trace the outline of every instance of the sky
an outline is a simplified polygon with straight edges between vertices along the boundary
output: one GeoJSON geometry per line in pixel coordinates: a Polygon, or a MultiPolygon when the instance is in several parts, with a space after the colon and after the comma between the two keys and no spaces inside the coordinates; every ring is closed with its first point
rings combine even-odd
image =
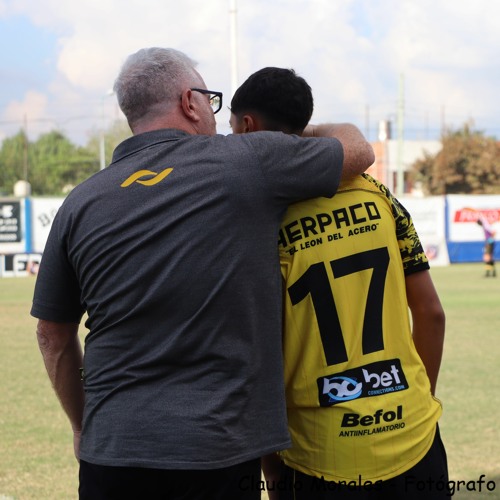
{"type": "Polygon", "coordinates": [[[114,80],[126,56],[144,47],[156,46],[177,48],[195,60],[208,88],[224,92],[223,110],[216,116],[219,133],[230,134],[228,106],[236,84],[240,84],[253,72],[265,66],[291,67],[310,83],[316,101],[312,123],[349,122],[358,126],[370,141],[377,141],[380,121],[391,121],[393,138],[401,131],[405,139],[437,140],[444,129],[459,129],[466,123],[490,136],[500,137],[500,3],[487,0],[283,0],[64,0],[0,0],[0,141],[25,129],[32,141],[49,130],[59,130],[75,143],[85,145],[90,136],[123,117],[111,92],[114,80]]]}

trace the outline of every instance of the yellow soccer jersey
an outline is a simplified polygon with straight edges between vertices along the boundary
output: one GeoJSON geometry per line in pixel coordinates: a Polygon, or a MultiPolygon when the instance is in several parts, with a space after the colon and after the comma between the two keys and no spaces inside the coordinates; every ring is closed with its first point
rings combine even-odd
{"type": "Polygon", "coordinates": [[[281,454],[286,464],[302,472],[331,481],[368,481],[385,480],[403,473],[421,460],[432,444],[437,421],[441,413],[441,403],[431,395],[429,381],[422,362],[413,344],[405,286],[405,274],[429,268],[428,263],[408,212],[385,188],[367,174],[341,185],[333,199],[320,198],[290,206],[279,234],[280,261],[285,284],[284,358],[289,425],[293,446],[281,454]]]}

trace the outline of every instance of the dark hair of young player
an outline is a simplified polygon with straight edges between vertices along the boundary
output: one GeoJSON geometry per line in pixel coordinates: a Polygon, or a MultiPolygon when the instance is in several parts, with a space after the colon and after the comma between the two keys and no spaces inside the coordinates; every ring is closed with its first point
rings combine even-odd
{"type": "Polygon", "coordinates": [[[241,118],[244,114],[251,113],[259,116],[265,126],[265,130],[280,131],[287,133],[301,135],[304,129],[309,122],[313,112],[313,98],[311,88],[303,78],[297,75],[293,69],[286,69],[274,67],[266,67],[252,74],[236,91],[231,102],[231,111],[237,118],[241,118]]]}

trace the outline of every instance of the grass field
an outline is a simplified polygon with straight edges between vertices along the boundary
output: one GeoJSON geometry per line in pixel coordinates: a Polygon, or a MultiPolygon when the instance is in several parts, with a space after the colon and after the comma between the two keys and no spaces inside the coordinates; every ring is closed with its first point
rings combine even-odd
{"type": "MultiPolygon", "coordinates": [[[[444,413],[440,424],[449,459],[450,479],[464,482],[454,497],[461,499],[500,499],[500,427],[499,423],[500,387],[500,279],[484,279],[482,264],[464,264],[432,269],[432,274],[447,314],[447,334],[445,352],[437,396],[443,401],[444,413]],[[494,481],[496,490],[488,492],[484,483],[480,493],[478,480],[482,474],[491,488],[494,481]]],[[[35,321],[29,314],[34,278],[0,278],[0,385],[0,500],[51,500],[76,498],[78,467],[72,453],[72,439],[70,428],[49,384],[35,338],[35,321]]]]}

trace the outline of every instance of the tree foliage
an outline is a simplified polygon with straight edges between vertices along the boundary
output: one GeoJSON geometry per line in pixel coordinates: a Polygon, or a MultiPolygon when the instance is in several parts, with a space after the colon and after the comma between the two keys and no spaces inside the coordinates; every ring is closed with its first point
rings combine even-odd
{"type": "Polygon", "coordinates": [[[121,141],[131,135],[126,122],[118,121],[104,133],[104,138],[98,132],[91,135],[85,147],[75,145],[63,134],[57,130],[41,135],[36,141],[30,142],[22,130],[14,136],[4,139],[0,149],[0,194],[9,195],[13,194],[14,184],[20,180],[27,180],[31,185],[32,194],[37,196],[50,195],[60,195],[66,192],[89,177],[100,169],[101,140],[104,139],[105,149],[105,165],[109,164],[113,150],[121,141]]]}
{"type": "Polygon", "coordinates": [[[473,130],[466,124],[461,130],[451,131],[442,136],[442,150],[435,155],[425,154],[424,158],[414,162],[412,175],[413,181],[419,181],[425,193],[430,195],[453,194],[500,194],[500,144],[496,139],[485,136],[483,132],[473,130]]]}
{"type": "Polygon", "coordinates": [[[15,183],[19,180],[26,180],[27,174],[27,167],[29,160],[29,155],[28,140],[24,132],[20,131],[14,136],[5,139],[0,150],[0,193],[4,194],[12,194],[15,183]]]}
{"type": "Polygon", "coordinates": [[[60,132],[53,131],[43,135],[29,147],[31,151],[28,180],[31,184],[33,194],[37,195],[48,194],[61,194],[70,189],[95,172],[97,163],[95,158],[87,151],[74,145],[60,132]]]}

